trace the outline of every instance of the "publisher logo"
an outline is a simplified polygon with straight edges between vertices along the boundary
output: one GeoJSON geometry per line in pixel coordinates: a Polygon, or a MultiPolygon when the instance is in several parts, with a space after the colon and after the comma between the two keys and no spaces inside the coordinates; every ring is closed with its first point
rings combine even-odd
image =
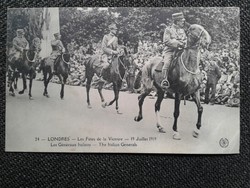
{"type": "Polygon", "coordinates": [[[226,138],[221,138],[219,142],[220,146],[223,148],[224,148],[228,147],[229,143],[228,139],[226,138]]]}

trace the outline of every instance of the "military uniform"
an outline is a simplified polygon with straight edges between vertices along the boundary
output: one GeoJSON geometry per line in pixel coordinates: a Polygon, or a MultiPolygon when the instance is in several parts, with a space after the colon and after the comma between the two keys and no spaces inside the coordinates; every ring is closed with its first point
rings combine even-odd
{"type": "Polygon", "coordinates": [[[17,60],[22,59],[22,55],[23,55],[22,53],[24,49],[29,49],[29,44],[28,42],[23,35],[24,35],[24,33],[23,29],[19,29],[18,28],[17,33],[18,36],[13,39],[13,43],[12,41],[13,46],[9,54],[9,61],[12,62],[13,62],[17,60]]]}
{"type": "Polygon", "coordinates": [[[112,56],[113,58],[113,51],[116,51],[118,48],[118,38],[116,36],[111,34],[106,34],[108,35],[104,35],[102,42],[102,55],[103,67],[108,67],[111,62],[112,56]]]}
{"type": "MultiPolygon", "coordinates": [[[[187,38],[184,29],[181,28],[175,24],[174,24],[171,26],[166,28],[164,32],[163,38],[163,42],[165,45],[163,52],[163,63],[164,61],[163,69],[164,79],[161,85],[165,85],[164,84],[163,82],[167,81],[168,83],[167,78],[168,70],[174,54],[176,50],[180,47],[184,47],[186,44],[187,38]]],[[[173,14],[172,17],[175,20],[180,20],[184,19],[185,21],[183,14],[181,13],[175,13],[177,14],[173,14]]]]}
{"type": "MultiPolygon", "coordinates": [[[[118,43],[118,39],[115,35],[115,34],[111,32],[108,34],[104,35],[102,42],[102,56],[101,54],[102,69],[100,75],[102,81],[102,74],[103,70],[107,69],[112,61],[118,61],[117,56],[118,43]]],[[[110,30],[117,30],[117,28],[115,24],[111,24],[109,27],[110,30]]]]}
{"type": "Polygon", "coordinates": [[[64,51],[65,53],[65,49],[64,47],[61,40],[57,38],[61,35],[58,33],[57,33],[55,34],[54,35],[56,39],[55,39],[51,41],[52,51],[51,55],[46,59],[47,64],[51,66],[52,72],[54,72],[54,63],[57,57],[63,53],[64,51]]]}
{"type": "Polygon", "coordinates": [[[215,100],[216,86],[221,76],[221,73],[217,64],[215,61],[210,61],[209,64],[207,74],[207,81],[205,93],[205,103],[208,103],[209,101],[209,94],[210,88],[212,89],[211,94],[211,98],[210,100],[213,105],[215,100]]]}

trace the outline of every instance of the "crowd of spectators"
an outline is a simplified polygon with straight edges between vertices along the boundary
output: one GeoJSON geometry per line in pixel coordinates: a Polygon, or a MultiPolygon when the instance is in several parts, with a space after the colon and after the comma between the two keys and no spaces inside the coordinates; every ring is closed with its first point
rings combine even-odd
{"type": "MultiPolygon", "coordinates": [[[[240,104],[240,76],[239,72],[240,68],[238,47],[236,43],[232,43],[230,46],[226,46],[220,50],[211,50],[206,52],[202,54],[201,59],[201,63],[199,67],[201,72],[201,78],[202,82],[200,90],[201,96],[201,101],[205,102],[205,95],[207,84],[208,75],[207,74],[209,67],[212,63],[218,65],[221,75],[216,84],[216,89],[214,101],[210,102],[213,104],[224,104],[227,106],[233,106],[238,107],[240,104]]],[[[94,54],[101,54],[101,43],[96,43],[92,42],[84,46],[80,46],[73,40],[67,47],[71,55],[70,74],[67,83],[70,85],[85,86],[85,68],[84,63],[88,57],[94,54]]],[[[161,56],[163,48],[163,45],[159,42],[160,43],[153,42],[146,40],[142,40],[138,42],[138,47],[136,52],[132,46],[130,49],[130,45],[128,42],[127,46],[129,50],[133,57],[133,62],[135,66],[132,66],[129,72],[130,74],[124,82],[122,90],[127,90],[131,93],[135,92],[133,89],[132,83],[130,83],[134,81],[136,75],[145,63],[147,63],[152,58],[156,56],[161,56]]],[[[111,89],[112,84],[107,84],[103,88],[111,89]]],[[[93,87],[95,87],[95,80],[97,80],[97,76],[94,76],[93,81],[93,87]]],[[[209,94],[211,97],[211,90],[209,90],[209,94]]],[[[53,80],[56,82],[59,80],[53,80]]]]}

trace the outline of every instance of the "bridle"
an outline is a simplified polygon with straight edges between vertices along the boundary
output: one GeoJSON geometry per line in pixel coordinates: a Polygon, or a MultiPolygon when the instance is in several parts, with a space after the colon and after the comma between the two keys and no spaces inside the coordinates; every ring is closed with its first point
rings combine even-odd
{"type": "MultiPolygon", "coordinates": [[[[198,36],[198,37],[195,36],[197,39],[195,42],[197,44],[191,47],[185,47],[188,48],[192,48],[196,47],[199,48],[201,43],[201,40],[200,40],[202,36],[202,35],[205,31],[204,28],[200,27],[201,31],[198,36]]],[[[187,33],[190,33],[192,37],[193,36],[194,36],[193,34],[189,32],[189,31],[191,27],[192,26],[190,26],[187,33]]]]}
{"type": "MultiPolygon", "coordinates": [[[[191,74],[196,75],[199,73],[199,70],[196,70],[196,72],[190,71],[186,66],[183,61],[183,55],[184,51],[183,51],[180,57],[182,66],[183,66],[185,70],[191,74]]],[[[200,39],[201,39],[203,33],[205,32],[203,28],[201,28],[201,32],[199,34],[197,38],[197,41],[194,43],[197,43],[197,45],[190,47],[186,47],[186,49],[188,48],[192,48],[196,47],[199,48],[201,43],[200,39]]],[[[189,27],[188,32],[190,29],[189,27]]],[[[190,34],[192,35],[191,32],[190,34]]]]}
{"type": "Polygon", "coordinates": [[[122,80],[126,79],[127,74],[128,70],[128,69],[121,60],[119,56],[118,55],[118,60],[125,70],[125,72],[123,78],[121,77],[119,69],[118,72],[119,78],[122,80]]]}
{"type": "Polygon", "coordinates": [[[68,62],[66,61],[65,60],[63,54],[61,55],[62,57],[62,59],[65,64],[69,65],[70,64],[68,60],[68,62]]]}

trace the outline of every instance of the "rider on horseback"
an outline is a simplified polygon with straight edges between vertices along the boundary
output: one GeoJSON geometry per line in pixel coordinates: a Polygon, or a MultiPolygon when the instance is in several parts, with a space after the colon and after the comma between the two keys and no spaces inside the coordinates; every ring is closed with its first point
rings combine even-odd
{"type": "Polygon", "coordinates": [[[13,46],[9,54],[9,60],[12,64],[13,63],[18,60],[22,60],[23,56],[23,50],[25,49],[29,49],[29,44],[25,37],[24,36],[24,30],[22,29],[17,29],[16,34],[17,32],[17,37],[14,38],[12,43],[13,45],[13,46]]]}
{"type": "Polygon", "coordinates": [[[166,89],[170,87],[169,80],[168,82],[167,76],[168,78],[168,73],[171,61],[173,60],[174,52],[175,54],[176,50],[180,49],[186,46],[186,40],[187,38],[184,29],[185,19],[183,13],[176,13],[171,15],[174,23],[169,27],[166,28],[164,34],[163,38],[163,42],[165,45],[165,47],[163,51],[163,63],[164,61],[163,70],[162,68],[163,72],[164,78],[162,82],[161,81],[161,86],[166,89]]]}
{"type": "Polygon", "coordinates": [[[118,38],[116,37],[117,29],[116,25],[115,24],[111,24],[109,27],[110,33],[105,35],[104,36],[102,42],[102,51],[103,51],[101,60],[102,62],[102,69],[100,75],[100,81],[104,81],[102,77],[103,75],[102,76],[103,71],[107,69],[113,60],[114,61],[117,56],[119,52],[117,51],[118,47],[118,38]]]}
{"type": "Polygon", "coordinates": [[[51,66],[51,72],[54,73],[55,73],[54,66],[55,66],[55,62],[56,58],[64,52],[65,52],[65,49],[61,40],[59,39],[61,39],[61,35],[59,33],[55,33],[54,35],[55,39],[51,41],[52,51],[51,55],[47,58],[46,62],[51,66]]]}

